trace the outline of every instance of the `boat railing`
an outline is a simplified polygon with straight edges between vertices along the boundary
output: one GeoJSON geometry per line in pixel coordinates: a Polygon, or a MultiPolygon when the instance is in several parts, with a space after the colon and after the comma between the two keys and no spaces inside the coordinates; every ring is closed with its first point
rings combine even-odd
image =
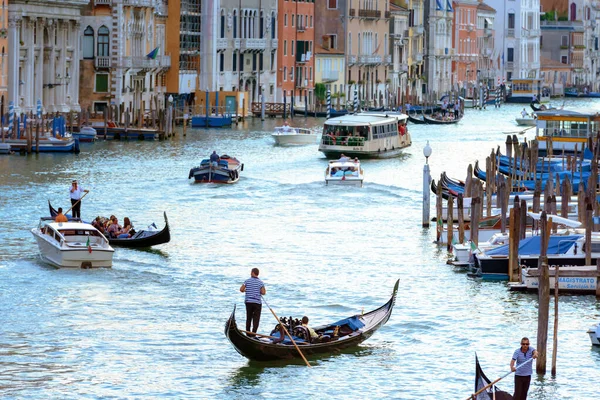
{"type": "Polygon", "coordinates": [[[336,136],[329,134],[325,134],[322,138],[322,144],[326,145],[349,146],[347,147],[356,146],[363,146],[366,138],[359,136],[336,136]]]}

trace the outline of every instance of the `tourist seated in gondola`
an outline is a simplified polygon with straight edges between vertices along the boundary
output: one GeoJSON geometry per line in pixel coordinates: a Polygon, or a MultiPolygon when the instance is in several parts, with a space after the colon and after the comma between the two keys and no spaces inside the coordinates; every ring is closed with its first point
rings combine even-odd
{"type": "Polygon", "coordinates": [[[119,232],[117,236],[119,238],[128,238],[132,236],[132,234],[130,233],[133,229],[133,227],[128,217],[124,217],[124,224],[122,228],[119,232]]]}
{"type": "Polygon", "coordinates": [[[99,231],[103,234],[105,233],[105,226],[103,221],[101,217],[99,216],[97,216],[92,222],[92,226],[93,226],[99,231]]]}
{"type": "Polygon", "coordinates": [[[308,331],[309,332],[311,341],[317,341],[319,338],[319,336],[314,329],[308,326],[309,319],[307,316],[303,316],[302,321],[302,326],[305,327],[308,331]]]}
{"type": "Polygon", "coordinates": [[[111,238],[115,238],[119,235],[122,228],[118,223],[118,219],[114,216],[113,218],[110,225],[107,229],[106,231],[111,238]]]}

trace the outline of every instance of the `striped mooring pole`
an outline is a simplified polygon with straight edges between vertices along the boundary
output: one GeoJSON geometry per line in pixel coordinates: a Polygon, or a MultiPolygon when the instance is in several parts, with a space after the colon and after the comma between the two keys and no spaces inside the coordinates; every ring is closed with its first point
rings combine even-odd
{"type": "Polygon", "coordinates": [[[37,102],[37,118],[40,119],[41,119],[42,115],[42,104],[41,99],[38,99],[37,102]]]}
{"type": "Polygon", "coordinates": [[[8,109],[9,113],[9,118],[8,123],[9,127],[9,131],[10,133],[13,129],[14,121],[14,102],[10,100],[8,109]]]}
{"type": "Polygon", "coordinates": [[[329,119],[330,119],[331,109],[331,93],[330,89],[328,89],[326,95],[326,101],[327,105],[326,118],[329,119]]]}
{"type": "Polygon", "coordinates": [[[359,103],[358,94],[358,90],[355,89],[354,94],[354,113],[357,113],[359,110],[359,103]]]}

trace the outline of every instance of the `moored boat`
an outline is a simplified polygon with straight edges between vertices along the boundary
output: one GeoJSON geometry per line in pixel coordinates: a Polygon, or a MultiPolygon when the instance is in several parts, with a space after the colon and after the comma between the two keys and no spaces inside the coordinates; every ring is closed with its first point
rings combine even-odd
{"type": "Polygon", "coordinates": [[[59,268],[111,268],[114,250],[110,245],[107,239],[94,227],[77,219],[73,219],[65,223],[55,223],[52,217],[45,217],[40,219],[39,226],[31,231],[38,245],[41,257],[45,261],[59,268]]]}
{"type": "Polygon", "coordinates": [[[532,116],[528,116],[526,117],[517,117],[515,118],[515,122],[520,126],[535,126],[536,124],[536,118],[532,116]]]}
{"type": "Polygon", "coordinates": [[[387,322],[391,315],[398,289],[399,281],[396,281],[391,297],[387,303],[380,307],[367,313],[354,315],[332,323],[313,328],[319,336],[317,339],[312,338],[305,327],[298,321],[282,319],[270,335],[247,335],[238,329],[235,317],[235,307],[225,326],[225,334],[238,353],[251,360],[262,361],[269,361],[299,358],[300,354],[281,326],[283,324],[301,350],[304,356],[309,356],[317,354],[332,354],[344,349],[355,347],[367,339],[376,331],[387,322]]]}
{"type": "Polygon", "coordinates": [[[442,125],[455,124],[459,122],[462,118],[462,114],[461,116],[460,114],[458,118],[454,118],[454,113],[450,112],[449,111],[448,116],[444,117],[438,116],[431,116],[423,115],[423,118],[426,123],[431,124],[442,125]]]}
{"type": "MultiPolygon", "coordinates": [[[[560,293],[589,294],[596,294],[597,282],[598,284],[597,265],[564,265],[559,268],[558,287],[560,293]]],[[[537,267],[524,267],[521,272],[521,283],[509,283],[509,289],[513,291],[538,291],[539,287],[539,278],[540,272],[537,267]]],[[[556,266],[550,265],[548,269],[549,275],[549,287],[551,291],[555,288],[556,266]]]]}
{"type": "Polygon", "coordinates": [[[350,115],[329,119],[325,121],[323,133],[319,147],[319,151],[323,152],[328,158],[339,158],[342,153],[350,157],[369,158],[386,158],[399,156],[403,149],[411,145],[411,138],[406,127],[407,115],[400,114],[389,115],[385,113],[377,114],[370,113],[350,115]]]}
{"type": "Polygon", "coordinates": [[[190,169],[188,179],[193,177],[196,183],[234,183],[238,181],[240,173],[243,169],[243,165],[237,158],[226,155],[222,155],[217,166],[212,166],[209,159],[202,160],[200,166],[190,169]]]}
{"type": "Polygon", "coordinates": [[[81,142],[91,142],[95,141],[97,137],[97,133],[96,129],[89,125],[85,125],[80,128],[78,132],[73,132],[72,135],[73,137],[78,139],[81,142]]]}
{"type": "Polygon", "coordinates": [[[272,135],[274,140],[277,145],[295,145],[316,144],[317,134],[314,130],[306,128],[302,128],[292,127],[285,125],[280,127],[276,127],[272,135]]]}
{"type": "Polygon", "coordinates": [[[592,345],[600,346],[600,323],[595,326],[591,327],[587,332],[589,335],[592,345]]]}
{"type": "Polygon", "coordinates": [[[344,161],[335,160],[329,161],[329,164],[325,171],[325,180],[326,184],[353,185],[358,185],[362,186],[364,178],[364,172],[357,158],[356,160],[344,161]]]}
{"type": "MultiPolygon", "coordinates": [[[[59,138],[52,136],[44,136],[39,138],[39,150],[35,138],[31,142],[31,150],[34,152],[38,151],[41,152],[72,152],[79,153],[80,149],[78,140],[71,137],[59,138]]],[[[14,138],[7,138],[4,142],[10,145],[12,151],[23,151],[27,149],[28,145],[28,140],[25,138],[12,139],[14,138]]]]}

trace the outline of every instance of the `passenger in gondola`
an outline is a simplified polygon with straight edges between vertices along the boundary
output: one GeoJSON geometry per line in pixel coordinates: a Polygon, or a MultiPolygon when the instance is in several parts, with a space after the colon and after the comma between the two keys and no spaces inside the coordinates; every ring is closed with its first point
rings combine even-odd
{"type": "Polygon", "coordinates": [[[104,234],[105,233],[105,229],[104,225],[100,216],[97,216],[92,222],[92,226],[93,226],[99,231],[104,234]]]}
{"type": "Polygon", "coordinates": [[[119,235],[121,230],[121,226],[118,223],[118,219],[114,216],[110,225],[107,230],[107,234],[108,233],[110,237],[115,238],[119,235]]]}
{"type": "Polygon", "coordinates": [[[125,216],[124,220],[124,224],[122,228],[119,232],[117,236],[119,238],[127,238],[131,237],[130,232],[131,231],[133,227],[129,218],[125,216]]]}
{"type": "Polygon", "coordinates": [[[302,321],[302,326],[305,327],[308,331],[310,335],[311,339],[311,341],[315,341],[318,340],[319,336],[314,329],[308,326],[309,319],[307,316],[303,316],[302,321]]]}

